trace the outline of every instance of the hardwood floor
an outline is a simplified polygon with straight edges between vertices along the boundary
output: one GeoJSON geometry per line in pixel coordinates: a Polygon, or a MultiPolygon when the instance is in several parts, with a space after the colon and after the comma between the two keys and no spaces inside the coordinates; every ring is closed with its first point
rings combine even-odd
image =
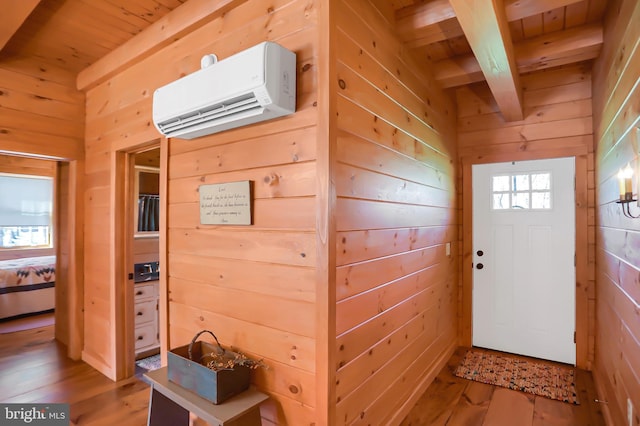
{"type": "Polygon", "coordinates": [[[71,425],[111,426],[115,425],[138,426],[146,425],[149,394],[149,386],[135,377],[115,383],[110,380],[85,363],[73,361],[67,358],[65,347],[54,340],[54,326],[50,326],[0,335],[0,401],[6,403],[70,403],[71,425]]]}
{"type": "Polygon", "coordinates": [[[48,313],[44,313],[37,315],[32,315],[18,319],[4,320],[0,321],[0,334],[11,333],[18,331],[22,331],[35,328],[42,327],[54,324],[55,320],[55,315],[52,311],[48,313]]]}
{"type": "MultiPolygon", "coordinates": [[[[52,326],[0,335],[0,402],[33,403],[70,403],[71,425],[110,426],[114,425],[135,426],[146,425],[149,394],[149,386],[136,377],[115,383],[84,363],[68,360],[63,346],[54,340],[52,326]]],[[[451,373],[465,352],[465,348],[460,348],[432,384],[403,422],[401,426],[438,425],[461,426],[541,426],[545,425],[562,426],[597,426],[605,424],[597,404],[593,402],[596,397],[591,374],[585,371],[578,370],[577,385],[581,405],[576,406],[514,391],[457,378],[451,373]]]]}
{"type": "Polygon", "coordinates": [[[599,405],[595,400],[597,397],[591,373],[583,370],[576,370],[576,386],[580,405],[574,405],[504,388],[493,386],[456,377],[453,372],[466,352],[467,348],[459,348],[400,426],[442,425],[453,426],[541,426],[545,425],[562,426],[599,426],[605,424],[599,405]]]}

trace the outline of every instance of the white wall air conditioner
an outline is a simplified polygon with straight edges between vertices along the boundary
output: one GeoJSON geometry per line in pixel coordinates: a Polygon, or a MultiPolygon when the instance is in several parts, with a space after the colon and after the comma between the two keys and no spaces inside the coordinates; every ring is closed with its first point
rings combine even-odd
{"type": "Polygon", "coordinates": [[[168,137],[191,139],[242,126],[290,114],[295,112],[296,92],[296,57],[294,53],[273,42],[264,42],[207,66],[205,61],[209,56],[203,58],[203,68],[156,90],[153,96],[153,122],[157,129],[168,137]]]}

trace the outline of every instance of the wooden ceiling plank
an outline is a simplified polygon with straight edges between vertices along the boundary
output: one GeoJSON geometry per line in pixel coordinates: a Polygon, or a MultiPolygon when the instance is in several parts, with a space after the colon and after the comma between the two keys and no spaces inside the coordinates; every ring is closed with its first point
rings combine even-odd
{"type": "Polygon", "coordinates": [[[505,0],[505,11],[508,21],[513,21],[535,15],[544,13],[551,10],[587,0],[505,0]]]}
{"type": "Polygon", "coordinates": [[[587,18],[587,22],[600,22],[602,19],[605,9],[606,9],[608,0],[589,0],[589,8],[587,18]]]}
{"type": "Polygon", "coordinates": [[[41,1],[39,0],[22,0],[18,1],[12,1],[4,2],[0,16],[0,51],[4,48],[7,43],[15,33],[22,25],[26,19],[41,1]]]}
{"type": "Polygon", "coordinates": [[[582,2],[573,4],[566,7],[565,24],[565,28],[571,28],[585,24],[587,21],[588,5],[588,1],[584,1],[582,2]]]}
{"type": "MultiPolygon", "coordinates": [[[[423,2],[396,10],[396,20],[399,35],[409,48],[415,48],[462,35],[461,29],[449,2],[444,0],[432,0],[427,2],[423,2]]],[[[553,9],[577,3],[590,1],[588,0],[507,0],[505,4],[505,12],[507,16],[507,21],[512,22],[538,15],[534,20],[540,22],[540,34],[541,32],[541,14],[553,9]]]]}
{"type": "Polygon", "coordinates": [[[141,31],[140,28],[144,28],[149,25],[149,22],[132,13],[103,1],[96,2],[95,0],[80,0],[89,10],[98,11],[98,16],[106,15],[112,19],[117,19],[123,22],[124,27],[127,31],[137,33],[141,31]]]}
{"type": "Polygon", "coordinates": [[[522,21],[524,38],[526,39],[539,36],[543,34],[543,14],[539,13],[541,14],[537,14],[523,18],[522,21]]]}
{"type": "MultiPolygon", "coordinates": [[[[514,45],[515,58],[519,73],[535,70],[549,68],[555,66],[587,60],[597,57],[603,43],[603,30],[601,24],[589,24],[560,32],[543,35],[514,45]]],[[[435,78],[446,88],[467,84],[471,80],[476,81],[479,64],[474,64],[475,59],[472,54],[464,57],[452,59],[445,59],[434,64],[435,78]],[[465,75],[472,74],[471,78],[465,75]]]]}
{"type": "Polygon", "coordinates": [[[487,82],[506,121],[516,121],[523,120],[522,92],[519,80],[519,73],[516,65],[513,47],[504,9],[500,1],[490,0],[450,0],[451,5],[454,10],[462,28],[480,66],[487,82]]]}
{"type": "Polygon", "coordinates": [[[545,34],[557,31],[561,31],[564,27],[565,15],[565,7],[560,7],[555,9],[547,11],[543,13],[543,31],[545,34]]]}
{"type": "Polygon", "coordinates": [[[520,41],[524,38],[524,31],[523,27],[522,20],[516,20],[518,21],[513,21],[509,23],[510,30],[511,32],[512,42],[516,43],[520,41]]]}
{"type": "MultiPolygon", "coordinates": [[[[105,3],[110,4],[114,7],[119,9],[126,14],[135,16],[148,22],[148,24],[155,22],[159,16],[163,16],[172,9],[153,0],[138,0],[134,1],[112,0],[103,0],[105,3]]],[[[175,1],[172,8],[174,8],[180,6],[175,1]]]]}
{"type": "Polygon", "coordinates": [[[86,90],[95,86],[120,70],[129,66],[133,63],[144,59],[172,42],[178,36],[199,27],[216,18],[247,0],[191,0],[177,8],[170,14],[153,23],[137,36],[125,43],[80,72],[77,79],[76,86],[79,90],[86,90]]]}

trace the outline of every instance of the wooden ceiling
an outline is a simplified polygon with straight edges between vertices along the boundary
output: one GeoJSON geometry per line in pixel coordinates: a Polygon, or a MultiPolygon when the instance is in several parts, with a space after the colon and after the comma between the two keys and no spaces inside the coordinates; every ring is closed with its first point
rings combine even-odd
{"type": "Polygon", "coordinates": [[[414,52],[419,62],[431,70],[444,89],[482,81],[487,82],[505,119],[509,121],[522,120],[522,99],[519,75],[523,73],[579,62],[592,60],[598,56],[603,44],[602,19],[608,0],[393,0],[372,0],[395,26],[406,47],[414,52]]]}
{"type": "MultiPolygon", "coordinates": [[[[395,27],[406,48],[415,54],[416,60],[431,71],[444,89],[486,80],[507,121],[522,119],[522,98],[519,77],[522,73],[594,59],[600,52],[603,40],[602,19],[607,0],[370,0],[395,27]]],[[[44,62],[53,63],[78,73],[150,26],[187,0],[21,0],[6,2],[0,15],[0,58],[13,55],[35,57],[44,62]]],[[[201,3],[206,0],[188,0],[201,3]]],[[[224,0],[207,0],[214,3],[224,0]]]]}
{"type": "Polygon", "coordinates": [[[55,64],[76,74],[138,34],[187,0],[10,0],[3,2],[3,10],[0,14],[0,45],[2,56],[30,56],[47,63],[55,64]]]}

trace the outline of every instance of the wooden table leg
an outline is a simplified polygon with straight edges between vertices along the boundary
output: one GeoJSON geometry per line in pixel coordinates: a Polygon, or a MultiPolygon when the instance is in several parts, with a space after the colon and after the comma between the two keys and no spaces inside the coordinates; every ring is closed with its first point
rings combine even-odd
{"type": "Polygon", "coordinates": [[[148,426],[188,426],[189,422],[189,411],[157,391],[152,387],[149,407],[148,422],[148,426]]]}

